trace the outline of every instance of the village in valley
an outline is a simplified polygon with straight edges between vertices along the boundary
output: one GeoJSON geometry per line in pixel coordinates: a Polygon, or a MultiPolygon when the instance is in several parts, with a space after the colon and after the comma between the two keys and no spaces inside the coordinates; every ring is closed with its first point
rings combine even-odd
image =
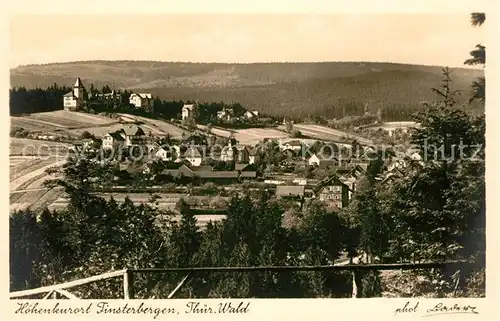
{"type": "MultiPolygon", "coordinates": [[[[469,45],[485,20],[484,12],[467,15],[416,16],[338,16],[250,15],[245,17],[197,15],[157,19],[151,29],[138,30],[149,17],[116,17],[116,22],[152,50],[130,47],[129,60],[94,60],[98,57],[116,58],[116,45],[104,49],[117,32],[91,35],[101,46],[92,54],[77,50],[59,62],[33,61],[37,48],[24,58],[21,45],[10,72],[9,219],[10,299],[70,299],[273,298],[481,298],[485,296],[486,223],[485,172],[485,46],[477,45],[472,52],[454,52],[456,58],[442,57],[459,27],[463,49],[469,45]],[[385,23],[413,28],[425,45],[425,54],[406,47],[415,43],[406,38],[378,56],[365,56],[324,41],[323,34],[346,34],[340,21],[349,22],[349,30],[360,25],[352,20],[367,22],[343,40],[358,41],[345,47],[379,49],[378,43],[395,28],[383,28],[383,33],[370,33],[385,23]],[[168,28],[175,19],[194,28],[168,28]],[[293,37],[284,37],[283,30],[301,26],[293,37]],[[410,61],[394,61],[395,56],[415,55],[410,61]],[[432,53],[437,59],[428,65],[427,53],[432,53]],[[265,35],[248,32],[262,27],[265,35]],[[170,30],[153,36],[154,29],[170,30]]],[[[44,46],[44,52],[60,47],[71,49],[56,36],[50,46],[17,35],[18,43],[44,46]]],[[[108,17],[82,16],[79,26],[111,25],[108,17]]],[[[19,24],[34,31],[43,30],[47,21],[28,19],[19,24]]],[[[126,37],[113,38],[112,45],[130,39],[126,37]]],[[[135,309],[132,302],[122,309],[135,309]]]]}
{"type": "MultiPolygon", "coordinates": [[[[229,191],[238,191],[246,188],[265,189],[288,204],[290,208],[301,208],[311,199],[318,199],[335,212],[347,205],[356,189],[356,183],[366,170],[370,161],[365,152],[374,151],[368,144],[371,140],[354,135],[342,137],[333,129],[332,140],[327,139],[329,128],[312,125],[294,125],[293,120],[274,120],[261,116],[258,111],[242,110],[236,116],[233,109],[225,106],[215,111],[211,118],[217,124],[238,123],[248,124],[244,130],[233,130],[211,124],[197,124],[198,105],[195,101],[182,104],[181,111],[176,119],[153,120],[146,117],[123,113],[114,114],[114,121],[111,126],[101,115],[87,114],[92,117],[98,117],[103,123],[97,127],[92,123],[72,131],[73,136],[66,135],[68,131],[58,130],[59,134],[22,130],[22,136],[49,143],[65,138],[67,145],[61,149],[59,145],[48,145],[59,153],[58,162],[62,156],[85,159],[102,164],[112,164],[116,168],[112,180],[106,183],[108,193],[102,194],[122,199],[126,196],[135,202],[148,201],[148,193],[161,192],[157,200],[164,209],[175,210],[178,201],[182,198],[188,201],[194,210],[199,209],[198,222],[202,226],[211,220],[223,219],[224,206],[229,198],[229,191]],[[298,130],[319,135],[305,138],[298,130]],[[134,193],[126,193],[133,185],[134,193]],[[207,196],[216,196],[215,200],[209,200],[207,196]]],[[[109,106],[126,105],[134,111],[153,113],[155,101],[151,93],[129,93],[125,101],[122,92],[108,88],[107,92],[88,91],[78,76],[70,92],[64,94],[62,110],[51,113],[66,113],[67,119],[85,117],[85,110],[94,103],[109,106]]],[[[62,208],[66,204],[63,193],[47,192],[50,197],[39,192],[42,187],[45,176],[41,174],[38,180],[18,183],[11,204],[12,209],[36,208],[38,201],[52,209],[62,208]]],[[[20,123],[39,124],[45,120],[24,116],[20,123]]],[[[384,165],[395,169],[403,163],[400,159],[384,165]]],[[[43,162],[35,164],[45,169],[54,164],[43,162]]],[[[408,128],[398,128],[399,134],[405,134],[408,128]]],[[[391,175],[387,175],[379,180],[390,179],[391,175]]]]}

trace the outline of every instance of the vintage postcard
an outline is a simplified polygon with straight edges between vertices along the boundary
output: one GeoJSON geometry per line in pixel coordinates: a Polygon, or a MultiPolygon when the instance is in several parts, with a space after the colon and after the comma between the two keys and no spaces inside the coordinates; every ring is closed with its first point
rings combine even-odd
{"type": "Polygon", "coordinates": [[[494,242],[489,242],[488,270],[486,244],[495,234],[494,163],[494,149],[485,149],[495,130],[494,94],[495,70],[486,68],[486,50],[495,52],[491,29],[498,20],[484,2],[474,6],[464,1],[442,1],[451,7],[410,1],[414,7],[403,8],[390,1],[338,7],[319,2],[236,6],[233,2],[178,4],[141,1],[67,4],[67,11],[43,9],[37,3],[8,17],[9,116],[4,117],[5,185],[9,182],[4,229],[8,295],[2,305],[2,320],[118,319],[153,320],[218,318],[292,320],[419,318],[493,319],[495,315],[494,242]]]}

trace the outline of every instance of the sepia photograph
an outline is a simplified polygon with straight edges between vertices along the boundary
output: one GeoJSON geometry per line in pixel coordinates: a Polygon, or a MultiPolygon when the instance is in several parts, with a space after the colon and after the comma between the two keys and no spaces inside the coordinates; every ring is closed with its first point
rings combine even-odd
{"type": "MultiPolygon", "coordinates": [[[[113,14],[20,15],[10,18],[9,239],[9,299],[26,301],[17,311],[35,311],[32,300],[190,299],[409,298],[486,298],[485,79],[486,13],[470,12],[442,14],[329,14],[113,14]]],[[[193,301],[186,305],[186,313],[245,313],[251,301],[233,301],[212,307],[193,301]]],[[[428,313],[476,313],[473,306],[436,307],[428,313]]],[[[400,309],[418,309],[416,300],[400,309]]],[[[100,312],[109,308],[104,301],[96,305],[100,312]]]]}

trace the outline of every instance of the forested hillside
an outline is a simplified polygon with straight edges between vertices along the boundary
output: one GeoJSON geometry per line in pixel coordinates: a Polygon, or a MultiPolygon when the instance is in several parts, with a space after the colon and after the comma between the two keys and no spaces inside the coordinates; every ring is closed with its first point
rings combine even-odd
{"type": "MultiPolygon", "coordinates": [[[[260,111],[273,116],[289,116],[295,118],[319,116],[327,118],[338,118],[348,115],[362,115],[366,105],[372,113],[381,108],[383,120],[408,120],[410,114],[418,109],[420,101],[432,99],[432,93],[428,90],[439,85],[441,67],[382,63],[352,62],[292,63],[221,64],[132,61],[90,61],[42,65],[23,66],[11,70],[11,86],[40,87],[44,88],[55,83],[61,85],[71,85],[77,76],[81,77],[85,85],[92,83],[99,88],[105,85],[115,88],[149,92],[163,100],[197,100],[201,102],[223,101],[227,103],[240,103],[247,109],[260,111]]],[[[468,91],[473,78],[483,75],[483,70],[456,68],[451,71],[456,90],[468,91]]],[[[481,105],[474,104],[466,108],[473,111],[482,111],[481,105]]]]}

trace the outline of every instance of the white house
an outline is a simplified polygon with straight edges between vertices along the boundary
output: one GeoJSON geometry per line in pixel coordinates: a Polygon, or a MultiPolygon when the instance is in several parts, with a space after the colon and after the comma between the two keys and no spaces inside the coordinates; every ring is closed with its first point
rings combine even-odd
{"type": "Polygon", "coordinates": [[[231,144],[231,141],[230,141],[227,146],[224,146],[221,152],[221,156],[220,160],[226,162],[233,161],[235,160],[238,153],[238,151],[236,147],[231,144]]]}
{"type": "Polygon", "coordinates": [[[255,111],[247,111],[244,115],[245,118],[248,119],[255,119],[259,117],[259,112],[254,110],[255,111]]]}
{"type": "Polygon", "coordinates": [[[118,132],[122,133],[122,137],[124,137],[125,141],[125,146],[140,145],[141,145],[145,143],[146,137],[144,132],[142,128],[136,125],[127,125],[118,132]]]}
{"type": "Polygon", "coordinates": [[[84,87],[80,78],[78,77],[76,80],[72,91],[64,95],[63,100],[63,106],[64,110],[73,111],[77,111],[83,106],[84,100],[85,87],[84,87]]]}
{"type": "Polygon", "coordinates": [[[184,104],[184,105],[182,109],[182,120],[184,120],[192,116],[193,111],[195,107],[194,104],[184,104]]]}
{"type": "Polygon", "coordinates": [[[301,151],[302,149],[302,142],[299,140],[291,140],[287,142],[282,144],[281,147],[282,150],[291,150],[295,152],[301,151]]]}
{"type": "Polygon", "coordinates": [[[184,154],[184,158],[193,166],[200,166],[202,161],[202,155],[198,149],[196,147],[190,146],[186,151],[184,154]]]}
{"type": "Polygon", "coordinates": [[[259,156],[258,149],[261,147],[257,146],[255,147],[250,149],[249,154],[248,152],[249,156],[248,163],[250,164],[254,164],[259,160],[259,156]]]}
{"type": "Polygon", "coordinates": [[[139,126],[133,125],[129,125],[115,132],[107,133],[103,138],[102,147],[105,149],[112,149],[118,147],[119,145],[129,147],[133,145],[141,145],[146,142],[145,139],[146,137],[143,130],[139,126]]]}
{"type": "Polygon", "coordinates": [[[105,149],[114,149],[125,145],[125,138],[123,134],[118,131],[116,132],[108,133],[103,137],[102,144],[102,148],[105,149]]]}
{"type": "Polygon", "coordinates": [[[320,160],[316,154],[313,155],[309,158],[308,163],[311,166],[319,166],[320,162],[320,160]]]}
{"type": "Polygon", "coordinates": [[[154,154],[156,158],[160,159],[164,161],[168,161],[172,160],[174,156],[172,151],[167,148],[159,147],[155,154],[154,154]]]}
{"type": "Polygon", "coordinates": [[[142,108],[149,109],[154,106],[153,105],[154,101],[151,93],[132,93],[129,98],[129,103],[133,105],[137,108],[142,108]]]}
{"type": "Polygon", "coordinates": [[[236,147],[237,151],[237,154],[236,161],[240,163],[249,163],[249,151],[247,147],[243,145],[239,145],[239,143],[236,147]]]}
{"type": "Polygon", "coordinates": [[[229,109],[223,108],[223,110],[217,112],[217,119],[222,120],[231,120],[231,119],[233,116],[233,109],[229,109]]]}

